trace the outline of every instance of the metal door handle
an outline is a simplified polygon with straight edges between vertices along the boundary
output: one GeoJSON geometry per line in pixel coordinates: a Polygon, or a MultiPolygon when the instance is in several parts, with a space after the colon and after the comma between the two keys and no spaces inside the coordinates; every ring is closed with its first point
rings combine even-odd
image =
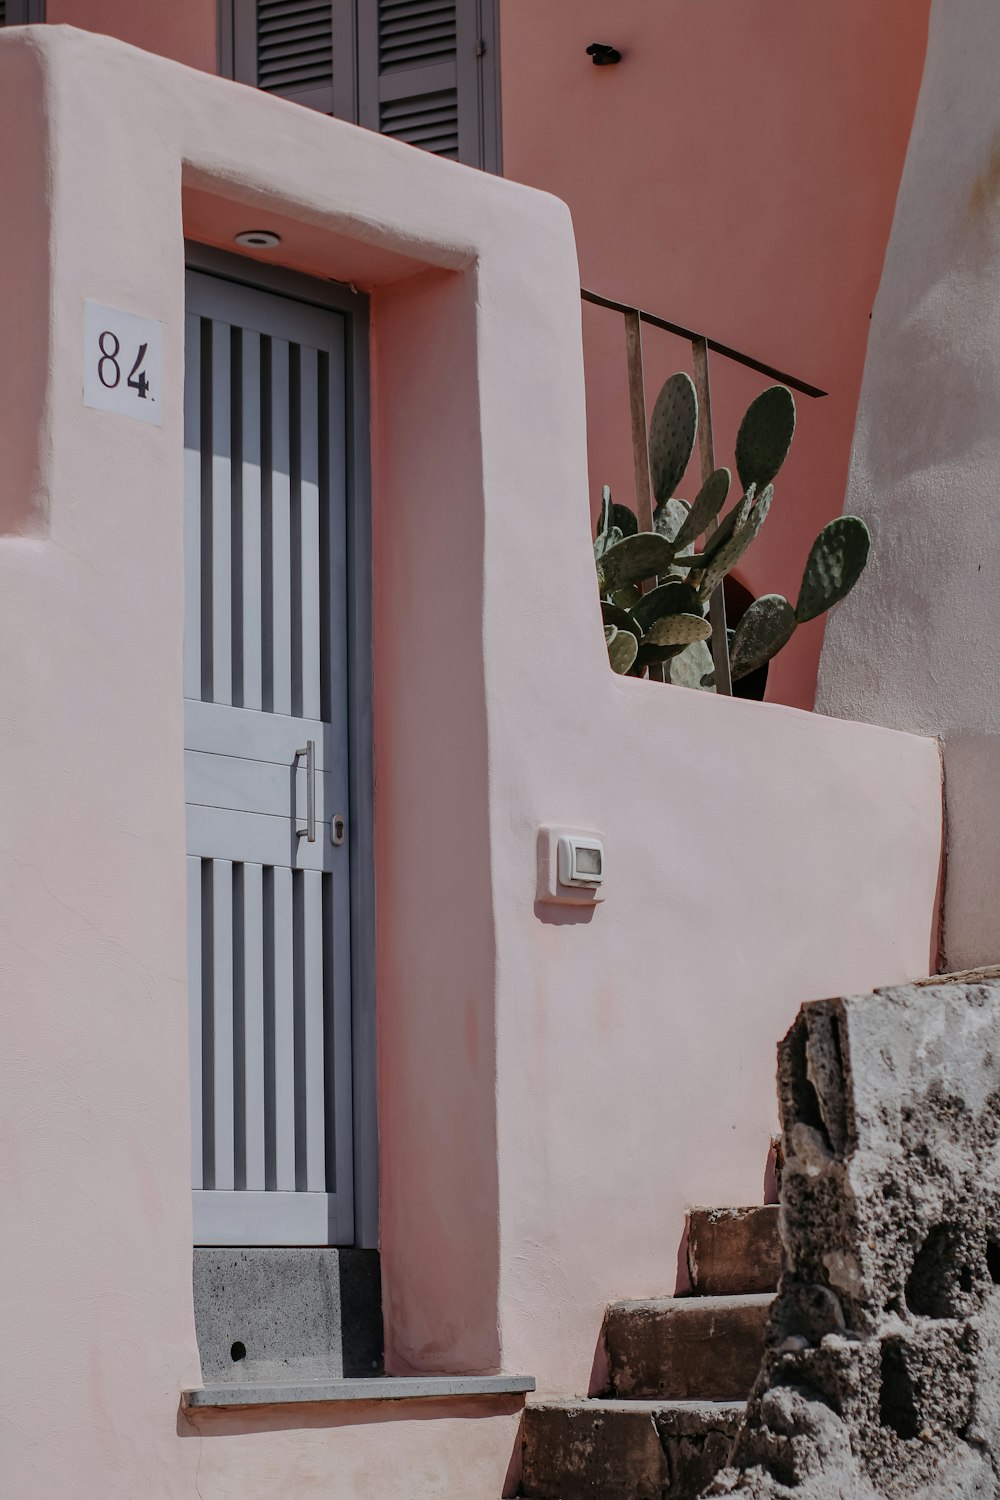
{"type": "Polygon", "coordinates": [[[296,758],[306,757],[306,828],[296,828],[297,837],[305,836],[308,842],[316,842],[315,778],[315,740],[309,739],[305,747],[295,752],[296,758]]]}

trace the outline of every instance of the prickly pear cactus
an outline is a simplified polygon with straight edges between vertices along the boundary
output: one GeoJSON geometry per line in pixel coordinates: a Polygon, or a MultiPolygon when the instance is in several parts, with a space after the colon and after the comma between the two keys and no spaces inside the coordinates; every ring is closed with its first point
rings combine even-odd
{"type": "Polygon", "coordinates": [[[778,385],[767,389],[751,403],[742,421],[736,444],[737,469],[744,488],[754,482],[760,490],[773,481],[785,460],[794,434],[796,417],[794,399],[786,387],[778,385]]]}
{"type": "Polygon", "coordinates": [[[731,482],[731,472],[724,467],[713,472],[700,491],[674,539],[679,549],[696,540],[716,518],[725,503],[731,482]]]}
{"type": "MultiPolygon", "coordinates": [[[[708,529],[722,512],[731,483],[730,471],[721,468],[708,477],[691,506],[672,494],[688,466],[697,433],[697,399],[690,377],[678,373],[664,384],[654,410],[649,439],[651,472],[657,504],[651,532],[640,531],[634,511],[615,502],[605,485],[594,547],[608,654],[615,672],[639,676],[656,663],[664,666],[666,680],[714,692],[714,666],[708,644],[712,628],[705,616],[709,598],[754,541],[772,506],[774,478],[786,457],[795,427],[795,403],[784,386],[769,387],[752,403],[741,424],[736,447],[737,467],[745,492],[709,535],[708,529]],[[704,535],[703,552],[695,553],[694,544],[704,535]]],[[[843,516],[823,529],[809,554],[795,610],[781,595],[764,595],[750,605],[735,632],[726,633],[733,680],[739,680],[769,661],[791,637],[797,625],[821,613],[849,593],[866,565],[871,538],[862,520],[843,516]]]]}
{"type": "Polygon", "coordinates": [[[643,645],[662,647],[681,645],[685,646],[695,641],[708,639],[711,635],[711,624],[700,614],[677,613],[665,615],[655,621],[643,638],[643,645]]]}
{"type": "Polygon", "coordinates": [[[730,650],[731,680],[736,681],[763,666],[786,644],[796,629],[796,615],[789,602],[782,595],[765,595],[757,598],[749,606],[736,627],[730,650]]]}
{"type": "MultiPolygon", "coordinates": [[[[653,532],[640,532],[635,535],[618,540],[605,551],[598,562],[603,593],[610,593],[624,585],[647,579],[667,570],[673,562],[675,551],[673,544],[663,537],[653,532]]],[[[613,528],[612,535],[618,528],[613,528]]]]}
{"type": "Polygon", "coordinates": [[[704,602],[709,599],[716,586],[741,558],[756,537],[769,512],[773,496],[773,487],[768,485],[755,500],[739,528],[734,530],[729,540],[714,552],[707,563],[699,584],[699,595],[704,602]]]}
{"type": "Polygon", "coordinates": [[[680,373],[670,376],[662,388],[654,409],[649,432],[649,449],[650,471],[653,493],[658,504],[662,504],[672,496],[686,469],[692,453],[697,432],[698,406],[694,384],[688,375],[680,373]]]}
{"type": "Polygon", "coordinates": [[[806,564],[795,610],[796,622],[803,623],[819,615],[848,594],[865,568],[869,554],[871,538],[866,524],[856,516],[842,516],[829,523],[820,533],[813,545],[806,564]]]}
{"type": "Polygon", "coordinates": [[[620,675],[626,675],[634,664],[639,647],[636,637],[630,631],[616,631],[608,644],[609,659],[613,670],[620,675]]]}
{"type": "Polygon", "coordinates": [[[702,613],[697,591],[689,584],[678,580],[663,583],[646,594],[634,605],[630,616],[644,633],[663,615],[684,613],[691,614],[702,613]]]}

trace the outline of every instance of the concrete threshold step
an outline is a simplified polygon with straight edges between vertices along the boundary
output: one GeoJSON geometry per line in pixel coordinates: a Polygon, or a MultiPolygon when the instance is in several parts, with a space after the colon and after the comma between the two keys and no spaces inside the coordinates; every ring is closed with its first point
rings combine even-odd
{"type": "Polygon", "coordinates": [[[188,1409],[332,1402],[463,1400],[473,1397],[520,1397],[535,1389],[535,1378],[515,1375],[490,1376],[379,1376],[348,1378],[287,1380],[283,1381],[227,1382],[184,1390],[181,1398],[188,1409]]]}
{"type": "Polygon", "coordinates": [[[723,1295],[774,1292],[777,1288],[781,1265],[777,1204],[751,1207],[696,1207],[689,1210],[687,1257],[692,1290],[698,1295],[723,1295]]]}
{"type": "Polygon", "coordinates": [[[738,1401],[747,1399],[763,1358],[765,1328],[773,1297],[772,1293],[718,1297],[705,1296],[618,1302],[608,1307],[604,1331],[609,1361],[611,1394],[617,1398],[678,1401],[738,1401]]]}
{"type": "Polygon", "coordinates": [[[725,1464],[743,1412],[745,1403],[581,1400],[532,1402],[524,1409],[522,1495],[530,1500],[693,1500],[725,1464]]]}

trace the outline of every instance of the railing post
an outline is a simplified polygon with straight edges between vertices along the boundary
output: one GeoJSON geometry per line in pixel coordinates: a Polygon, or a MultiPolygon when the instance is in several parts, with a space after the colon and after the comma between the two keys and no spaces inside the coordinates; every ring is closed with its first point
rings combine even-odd
{"type": "Polygon", "coordinates": [[[625,313],[626,351],[634,469],[636,510],[640,530],[649,531],[653,530],[652,517],[653,512],[647,437],[642,346],[641,322],[638,310],[629,308],[625,313]]]}
{"type": "MultiPolygon", "coordinates": [[[[715,469],[714,441],[712,421],[708,342],[704,337],[692,340],[694,380],[699,405],[699,453],[702,485],[715,469]]],[[[715,686],[717,694],[732,696],[732,690],[725,603],[722,580],[712,592],[710,604],[710,621],[712,629],[712,651],[715,674],[715,686]]],[[[716,530],[717,522],[713,520],[706,534],[710,536],[716,530]]]]}

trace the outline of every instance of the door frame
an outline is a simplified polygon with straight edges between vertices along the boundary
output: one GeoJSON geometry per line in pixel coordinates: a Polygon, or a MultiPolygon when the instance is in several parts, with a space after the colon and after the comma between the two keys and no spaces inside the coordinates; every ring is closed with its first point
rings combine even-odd
{"type": "Polygon", "coordinates": [[[348,837],[351,922],[351,992],[355,1246],[378,1249],[379,1214],[375,956],[373,657],[369,299],[351,288],[185,240],[185,263],[189,269],[342,314],[345,322],[347,471],[347,607],[349,791],[348,837]]]}

